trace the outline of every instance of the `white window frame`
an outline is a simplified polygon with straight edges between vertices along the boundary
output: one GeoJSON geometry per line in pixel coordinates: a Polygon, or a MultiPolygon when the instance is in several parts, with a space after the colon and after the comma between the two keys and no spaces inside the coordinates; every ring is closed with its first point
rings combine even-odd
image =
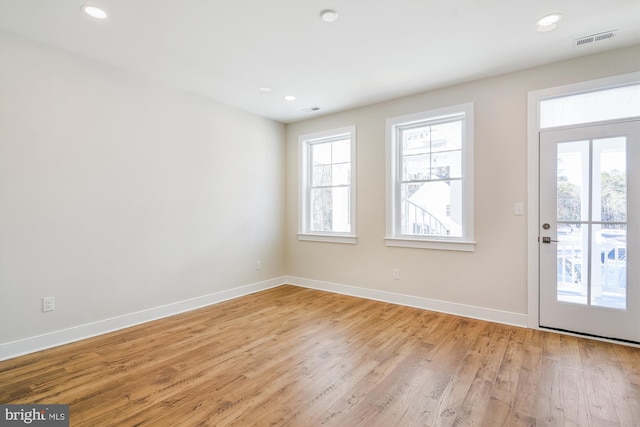
{"type": "Polygon", "coordinates": [[[461,251],[471,252],[475,250],[474,232],[474,143],[474,106],[472,102],[464,104],[436,109],[387,119],[386,128],[387,187],[386,192],[386,235],[385,240],[387,246],[461,251]],[[429,123],[464,114],[464,128],[462,138],[462,190],[463,194],[462,237],[402,235],[400,228],[399,219],[400,205],[401,201],[400,182],[402,171],[400,164],[401,148],[398,135],[401,128],[422,122],[429,123]]]}
{"type": "Polygon", "coordinates": [[[357,244],[356,225],[356,126],[347,126],[345,127],[299,136],[299,144],[298,148],[299,156],[299,193],[298,224],[298,240],[323,242],[357,244]],[[309,228],[311,223],[310,194],[311,185],[310,151],[309,147],[313,144],[334,139],[340,137],[348,137],[350,141],[350,161],[351,165],[350,182],[350,222],[351,228],[350,232],[327,232],[313,231],[309,228]]]}

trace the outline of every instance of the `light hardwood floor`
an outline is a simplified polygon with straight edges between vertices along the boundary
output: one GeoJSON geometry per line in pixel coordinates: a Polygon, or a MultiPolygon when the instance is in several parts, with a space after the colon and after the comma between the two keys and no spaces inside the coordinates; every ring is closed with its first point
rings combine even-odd
{"type": "Polygon", "coordinates": [[[500,426],[640,426],[640,349],[476,320],[290,286],[283,286],[194,311],[0,363],[0,403],[68,403],[72,426],[252,426],[454,426],[469,425],[500,426]]]}

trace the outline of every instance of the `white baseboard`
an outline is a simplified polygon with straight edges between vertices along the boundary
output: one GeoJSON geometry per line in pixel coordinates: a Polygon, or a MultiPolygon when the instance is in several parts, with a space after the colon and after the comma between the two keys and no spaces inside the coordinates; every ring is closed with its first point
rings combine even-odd
{"type": "Polygon", "coordinates": [[[0,361],[96,336],[203,307],[286,284],[336,293],[401,305],[522,327],[527,327],[528,315],[406,295],[290,276],[284,276],[214,293],[136,312],[19,340],[0,344],[0,361]]]}
{"type": "Polygon", "coordinates": [[[284,276],[285,282],[293,285],[374,300],[406,306],[483,320],[520,327],[527,327],[528,318],[526,314],[515,313],[487,308],[406,295],[345,285],[338,284],[321,281],[289,276],[284,276]]]}
{"type": "Polygon", "coordinates": [[[268,289],[285,284],[283,276],[273,279],[218,292],[186,300],[115,317],[73,327],[11,342],[0,343],[0,361],[73,342],[118,330],[181,313],[268,289]]]}

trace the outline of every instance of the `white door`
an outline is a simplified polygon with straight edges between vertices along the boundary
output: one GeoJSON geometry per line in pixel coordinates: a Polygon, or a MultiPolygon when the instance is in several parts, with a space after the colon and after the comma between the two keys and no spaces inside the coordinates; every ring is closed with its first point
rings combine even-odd
{"type": "Polygon", "coordinates": [[[640,120],[540,132],[540,200],[539,249],[540,271],[540,326],[609,338],[640,342],[640,120]]]}

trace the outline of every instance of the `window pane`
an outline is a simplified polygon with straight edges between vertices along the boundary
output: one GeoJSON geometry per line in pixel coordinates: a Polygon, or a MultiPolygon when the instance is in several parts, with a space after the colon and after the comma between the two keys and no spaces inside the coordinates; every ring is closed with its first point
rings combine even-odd
{"type": "Polygon", "coordinates": [[[593,221],[614,222],[626,222],[627,216],[626,151],[626,137],[612,138],[593,140],[593,151],[594,155],[593,178],[594,195],[600,195],[599,199],[594,199],[593,208],[593,221]]]}
{"type": "Polygon", "coordinates": [[[402,149],[403,155],[407,155],[424,154],[430,152],[430,132],[431,126],[422,126],[422,127],[402,129],[401,132],[402,149]]]}
{"type": "Polygon", "coordinates": [[[602,225],[594,224],[594,238],[592,244],[592,258],[591,285],[592,289],[591,300],[591,305],[620,309],[627,309],[626,298],[627,269],[626,260],[626,225],[602,225]]]}
{"type": "Polygon", "coordinates": [[[312,145],[312,159],[313,163],[312,168],[311,187],[339,185],[350,185],[350,156],[350,140],[341,140],[336,141],[323,143],[316,143],[312,145]]]}
{"type": "Polygon", "coordinates": [[[338,185],[350,185],[350,175],[351,167],[350,163],[341,163],[332,165],[332,174],[331,185],[337,186],[338,185]]]}
{"type": "Polygon", "coordinates": [[[350,192],[349,188],[320,188],[320,189],[311,189],[312,222],[311,227],[312,231],[350,232],[350,192]]]}
{"type": "Polygon", "coordinates": [[[331,185],[332,179],[332,165],[314,165],[312,171],[312,180],[311,187],[323,186],[327,186],[331,185]]]}
{"type": "Polygon", "coordinates": [[[311,189],[311,199],[312,219],[311,230],[316,231],[332,231],[331,208],[331,189],[325,188],[319,189],[311,189]]]}
{"type": "Polygon", "coordinates": [[[348,232],[351,230],[350,221],[350,189],[345,187],[340,188],[336,188],[332,189],[331,202],[332,209],[331,212],[333,228],[332,231],[337,232],[348,232]]]}
{"type": "Polygon", "coordinates": [[[558,224],[557,241],[557,300],[563,302],[586,305],[588,292],[587,283],[587,264],[588,259],[586,255],[588,252],[588,226],[579,224],[558,224]]]}
{"type": "Polygon", "coordinates": [[[312,165],[330,164],[332,159],[331,152],[331,143],[316,143],[311,145],[312,165]]]}
{"type": "Polygon", "coordinates": [[[401,185],[401,234],[408,235],[441,236],[458,237],[462,236],[462,181],[442,181],[401,185]]]}
{"type": "Polygon", "coordinates": [[[432,160],[431,179],[462,178],[461,151],[449,151],[447,152],[441,152],[432,154],[432,160]]]}
{"type": "Polygon", "coordinates": [[[617,88],[578,94],[540,101],[540,127],[544,128],[624,118],[640,116],[640,85],[636,84],[617,88]]]}
{"type": "Polygon", "coordinates": [[[461,149],[462,143],[462,120],[457,121],[413,128],[401,129],[402,147],[402,153],[403,181],[420,180],[435,180],[462,177],[461,149]]]}
{"type": "Polygon", "coordinates": [[[557,217],[558,221],[586,221],[588,212],[588,203],[589,179],[588,175],[589,167],[589,141],[577,141],[558,144],[557,175],[557,217]]]}
{"type": "Polygon", "coordinates": [[[431,144],[431,151],[460,150],[462,147],[462,120],[458,120],[453,122],[438,124],[431,127],[432,131],[431,136],[432,139],[431,144]]]}
{"type": "Polygon", "coordinates": [[[430,162],[431,156],[428,154],[421,154],[417,155],[411,155],[402,157],[403,167],[403,181],[422,180],[427,180],[431,178],[430,171],[431,173],[430,162]]]}
{"type": "Polygon", "coordinates": [[[350,150],[350,140],[346,139],[347,140],[336,141],[332,143],[332,163],[343,163],[350,162],[351,151],[350,150]]]}

